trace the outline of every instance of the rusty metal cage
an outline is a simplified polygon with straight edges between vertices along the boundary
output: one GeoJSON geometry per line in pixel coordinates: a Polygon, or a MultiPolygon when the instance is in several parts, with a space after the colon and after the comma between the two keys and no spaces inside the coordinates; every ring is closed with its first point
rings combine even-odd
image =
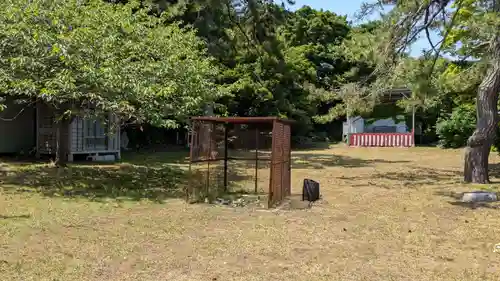
{"type": "Polygon", "coordinates": [[[291,125],[293,121],[274,117],[193,117],[191,121],[190,140],[190,161],[191,181],[186,192],[187,200],[206,198],[212,199],[222,194],[235,193],[253,193],[267,196],[267,207],[275,206],[291,193],[291,125]]]}

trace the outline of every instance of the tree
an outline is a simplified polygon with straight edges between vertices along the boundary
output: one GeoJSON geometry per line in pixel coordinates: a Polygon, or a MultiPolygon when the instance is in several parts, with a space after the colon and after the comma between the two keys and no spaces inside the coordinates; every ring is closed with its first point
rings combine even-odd
{"type": "Polygon", "coordinates": [[[462,0],[390,1],[385,0],[365,5],[363,11],[369,11],[375,7],[390,4],[393,8],[383,16],[384,24],[378,31],[379,37],[385,39],[377,45],[380,55],[376,72],[383,75],[378,76],[390,79],[380,79],[379,85],[391,85],[390,80],[394,75],[398,75],[398,65],[404,61],[409,47],[422,35],[429,41],[430,48],[424,52],[424,57],[428,63],[419,69],[419,73],[414,73],[413,77],[418,78],[413,83],[414,87],[420,90],[420,94],[433,89],[433,77],[436,73],[438,62],[442,54],[447,53],[460,56],[464,59],[473,58],[477,60],[473,67],[466,70],[478,73],[481,80],[477,90],[477,125],[474,132],[467,142],[464,169],[464,178],[465,182],[484,183],[489,182],[488,171],[488,158],[491,146],[495,139],[498,121],[497,110],[498,96],[500,89],[500,1],[492,0],[462,0]],[[434,42],[429,34],[433,31],[437,31],[443,39],[439,42],[434,42]]]}
{"type": "Polygon", "coordinates": [[[374,101],[367,98],[370,96],[366,86],[373,82],[375,76],[372,75],[376,62],[376,53],[372,49],[373,42],[377,40],[377,35],[374,31],[376,27],[380,26],[380,22],[376,21],[372,21],[358,26],[352,27],[343,39],[334,44],[328,45],[328,52],[331,60],[327,62],[331,65],[327,84],[322,91],[316,91],[314,97],[316,102],[324,105],[323,110],[318,113],[314,118],[316,122],[322,124],[331,122],[340,117],[347,116],[356,113],[366,113],[372,110],[374,106],[374,101]]]}
{"type": "MultiPolygon", "coordinates": [[[[184,1],[170,0],[142,0],[143,5],[149,8],[150,13],[158,15],[158,11],[164,11],[167,15],[168,22],[180,21],[183,26],[193,26],[206,44],[209,52],[217,61],[221,70],[217,78],[217,84],[228,90],[229,94],[215,101],[215,114],[246,116],[274,115],[296,119],[294,134],[303,135],[311,132],[314,128],[313,116],[326,114],[331,106],[337,102],[328,99],[329,95],[326,91],[338,86],[345,81],[356,80],[358,76],[367,71],[363,64],[348,59],[335,48],[347,37],[351,28],[345,17],[326,11],[318,11],[306,6],[292,12],[272,1],[250,0],[233,1],[223,0],[188,0],[184,1]]],[[[106,0],[113,2],[127,3],[128,0],[106,0]]],[[[369,31],[374,27],[368,25],[361,27],[369,31]]]]}
{"type": "Polygon", "coordinates": [[[6,0],[0,2],[0,92],[18,99],[41,102],[53,107],[60,123],[58,159],[65,162],[68,145],[63,136],[74,116],[94,116],[111,111],[123,119],[135,122],[147,122],[164,127],[175,127],[179,122],[198,112],[206,102],[218,98],[222,92],[212,82],[218,70],[206,55],[203,42],[196,37],[194,29],[180,28],[177,24],[164,25],[164,17],[151,17],[135,0],[125,5],[116,5],[97,0],[6,0]]]}
{"type": "Polygon", "coordinates": [[[349,35],[350,28],[345,16],[340,16],[332,12],[315,10],[307,6],[305,6],[291,13],[288,14],[286,22],[279,28],[279,33],[286,48],[292,53],[300,54],[308,60],[312,64],[314,68],[307,77],[308,81],[316,86],[327,89],[331,87],[335,87],[336,77],[349,70],[349,65],[345,64],[345,59],[341,58],[334,50],[335,46],[342,44],[343,40],[349,35]]]}

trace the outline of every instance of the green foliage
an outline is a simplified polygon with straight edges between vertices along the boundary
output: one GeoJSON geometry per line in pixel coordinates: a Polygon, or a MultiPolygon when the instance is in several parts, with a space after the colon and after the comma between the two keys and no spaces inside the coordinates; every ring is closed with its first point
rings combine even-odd
{"type": "Polygon", "coordinates": [[[498,125],[497,131],[496,138],[492,146],[491,151],[498,152],[496,153],[500,154],[500,122],[498,125]]]}
{"type": "Polygon", "coordinates": [[[125,118],[141,122],[146,121],[159,126],[173,127],[180,121],[197,112],[203,104],[218,97],[220,93],[211,80],[218,73],[210,59],[206,57],[202,41],[197,38],[194,30],[184,29],[174,24],[164,25],[163,18],[151,17],[133,1],[125,5],[116,5],[97,0],[37,0],[33,1],[5,0],[0,3],[0,91],[8,95],[45,102],[55,107],[66,107],[67,114],[78,115],[88,114],[87,108],[99,111],[112,111],[125,118]]]}
{"type": "Polygon", "coordinates": [[[322,124],[329,123],[339,118],[348,114],[365,113],[369,112],[373,109],[374,103],[371,97],[371,93],[363,85],[372,81],[373,77],[368,77],[373,71],[374,63],[370,54],[365,52],[374,37],[371,26],[376,26],[377,22],[370,22],[359,27],[351,28],[342,40],[337,41],[327,45],[328,60],[322,63],[331,66],[329,71],[321,81],[324,82],[323,86],[323,90],[316,93],[312,98],[322,107],[313,118],[315,122],[322,124]]]}
{"type": "MultiPolygon", "coordinates": [[[[371,64],[366,59],[350,55],[340,47],[347,38],[352,36],[352,28],[344,17],[328,11],[319,11],[306,6],[292,12],[271,1],[246,0],[242,1],[214,0],[154,0],[141,2],[149,9],[150,14],[163,17],[168,25],[180,21],[182,26],[191,26],[195,28],[197,36],[203,39],[210,55],[214,57],[220,70],[215,82],[229,94],[216,99],[215,113],[221,115],[248,116],[272,115],[296,119],[294,134],[307,135],[314,129],[315,123],[329,123],[344,114],[343,99],[336,90],[349,82],[355,82],[371,70],[371,64]]],[[[356,34],[371,33],[380,22],[374,22],[357,27],[356,34]]],[[[128,3],[128,0],[113,1],[107,0],[113,2],[128,3]]]]}
{"type": "Polygon", "coordinates": [[[367,125],[374,122],[379,119],[385,119],[392,118],[395,123],[404,122],[406,121],[405,114],[404,110],[400,107],[395,104],[388,103],[390,104],[381,104],[374,106],[373,110],[364,116],[365,122],[366,126],[367,125]]]}
{"type": "Polygon", "coordinates": [[[460,1],[455,1],[451,6],[455,14],[454,26],[449,26],[449,30],[443,44],[444,49],[452,54],[465,58],[481,59],[487,58],[489,54],[488,46],[493,35],[497,33],[500,27],[500,15],[492,9],[493,5],[497,5],[495,1],[473,0],[464,0],[460,1]]]}
{"type": "Polygon", "coordinates": [[[493,13],[488,1],[467,0],[463,1],[439,0],[419,1],[389,1],[381,0],[363,6],[364,12],[369,13],[385,5],[391,5],[389,11],[384,14],[381,21],[373,28],[368,27],[371,32],[355,33],[340,47],[349,57],[370,62],[374,67],[374,71],[358,81],[359,87],[368,89],[358,91],[362,93],[369,92],[375,101],[386,89],[404,87],[410,89],[412,93],[411,97],[398,104],[407,111],[415,107],[424,112],[432,111],[446,100],[459,98],[464,102],[470,102],[470,93],[474,93],[483,77],[487,60],[486,48],[500,25],[498,13],[493,13]],[[422,37],[428,40],[430,47],[422,51],[422,56],[418,58],[409,57],[410,47],[417,39],[422,37]],[[444,43],[434,42],[428,35],[436,32],[444,38],[444,43]],[[442,56],[446,54],[459,57],[460,61],[454,62],[442,56]],[[474,62],[463,62],[469,58],[480,58],[474,62]],[[370,78],[374,78],[373,83],[365,83],[370,78]]]}
{"type": "Polygon", "coordinates": [[[463,104],[453,109],[452,114],[446,114],[438,119],[436,126],[436,132],[438,136],[440,145],[445,148],[456,148],[465,146],[469,137],[471,136],[476,126],[476,113],[474,105],[468,104],[463,104]]]}
{"type": "MultiPolygon", "coordinates": [[[[333,46],[341,43],[347,35],[350,28],[345,17],[330,12],[318,11],[306,6],[293,12],[286,11],[281,7],[266,1],[248,1],[246,9],[237,8],[232,4],[226,6],[223,14],[227,14],[228,20],[225,25],[224,36],[228,38],[229,46],[216,47],[211,53],[220,63],[222,71],[219,76],[218,83],[228,89],[230,95],[219,99],[218,113],[225,115],[251,116],[272,115],[296,119],[295,133],[305,135],[313,129],[312,117],[327,109],[332,101],[329,97],[329,91],[334,85],[338,85],[337,78],[350,69],[333,50],[333,46]]],[[[199,29],[199,36],[205,38],[210,46],[216,46],[213,42],[215,38],[209,36],[203,29],[199,29]]],[[[192,22],[190,18],[185,20],[192,22]]]]}
{"type": "MultiPolygon", "coordinates": [[[[449,115],[457,104],[471,104],[485,68],[483,62],[467,64],[426,56],[417,59],[409,58],[405,52],[395,56],[386,43],[396,38],[389,23],[408,14],[419,5],[402,0],[393,11],[381,19],[356,26],[350,24],[344,16],[327,11],[319,11],[306,6],[292,12],[269,0],[83,0],[37,0],[33,1],[7,0],[0,3],[0,89],[3,93],[30,101],[39,100],[56,107],[63,107],[72,115],[90,114],[87,109],[94,108],[99,112],[113,110],[125,118],[165,127],[175,127],[192,115],[202,114],[203,104],[215,103],[215,114],[230,116],[277,116],[295,119],[294,134],[308,136],[315,130],[327,131],[329,124],[348,114],[372,117],[394,117],[396,112],[410,112],[414,107],[435,119],[439,112],[449,115]],[[381,93],[392,87],[409,88],[412,92],[411,98],[398,102],[399,108],[383,109],[379,106],[381,93]]],[[[443,52],[458,52],[458,41],[464,42],[460,54],[476,57],[482,54],[481,36],[454,27],[443,47],[443,52]]],[[[482,9],[473,1],[465,1],[457,16],[463,26],[474,25],[478,31],[491,32],[486,26],[480,24],[482,9]]],[[[436,24],[432,28],[445,32],[448,26],[436,24]]],[[[495,17],[488,14],[487,22],[495,24],[495,17]]]]}
{"type": "Polygon", "coordinates": [[[328,11],[321,11],[315,10],[307,6],[303,6],[303,7],[288,15],[288,19],[282,31],[282,37],[283,35],[288,45],[294,46],[311,44],[321,46],[325,46],[329,44],[340,44],[349,32],[349,28],[345,16],[339,16],[332,12],[328,11]]]}

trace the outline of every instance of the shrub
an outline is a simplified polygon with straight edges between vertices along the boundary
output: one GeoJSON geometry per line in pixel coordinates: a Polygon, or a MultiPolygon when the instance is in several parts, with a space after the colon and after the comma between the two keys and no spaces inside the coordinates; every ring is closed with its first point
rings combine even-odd
{"type": "Polygon", "coordinates": [[[453,109],[452,113],[439,117],[436,126],[436,133],[438,137],[440,146],[447,148],[456,148],[465,146],[469,137],[471,136],[476,126],[476,113],[474,105],[470,104],[463,104],[453,109]]]}
{"type": "Polygon", "coordinates": [[[500,155],[500,122],[497,127],[497,133],[495,141],[493,144],[492,149],[492,151],[495,151],[499,153],[500,155]]]}

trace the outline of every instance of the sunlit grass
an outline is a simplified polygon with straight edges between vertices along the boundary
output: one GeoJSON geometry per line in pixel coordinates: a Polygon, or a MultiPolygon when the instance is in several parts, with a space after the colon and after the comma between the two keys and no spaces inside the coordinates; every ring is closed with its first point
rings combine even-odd
{"type": "Polygon", "coordinates": [[[283,280],[381,280],[500,280],[500,255],[493,252],[493,245],[500,242],[499,204],[494,203],[475,209],[453,204],[456,199],[447,195],[480,188],[497,188],[499,180],[495,164],[500,160],[497,155],[492,155],[492,184],[485,187],[461,183],[462,151],[430,148],[387,149],[348,148],[338,145],[330,149],[295,152],[292,177],[293,193],[300,198],[302,179],[310,178],[320,182],[323,199],[308,209],[259,210],[248,208],[233,208],[200,204],[187,204],[175,191],[186,182],[184,157],[161,155],[136,155],[125,159],[123,164],[103,165],[73,165],[58,175],[57,170],[42,164],[8,163],[12,170],[2,177],[0,200],[0,280],[283,280]]]}

